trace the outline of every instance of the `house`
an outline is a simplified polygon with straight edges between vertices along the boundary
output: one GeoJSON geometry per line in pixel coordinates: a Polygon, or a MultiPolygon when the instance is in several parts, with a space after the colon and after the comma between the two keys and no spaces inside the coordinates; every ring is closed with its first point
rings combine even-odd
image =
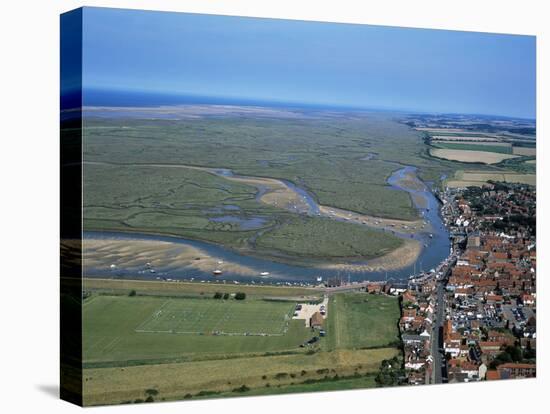
{"type": "Polygon", "coordinates": [[[402,340],[404,344],[409,345],[416,344],[420,344],[427,340],[429,340],[429,336],[409,334],[403,334],[402,336],[402,340]]]}
{"type": "Polygon", "coordinates": [[[511,333],[507,332],[502,332],[490,330],[487,335],[487,338],[489,342],[498,342],[506,346],[510,346],[514,345],[516,339],[515,338],[511,333]]]}
{"type": "Polygon", "coordinates": [[[413,360],[407,361],[405,363],[405,368],[411,370],[419,370],[426,365],[426,359],[415,359],[417,360],[413,360]]]}
{"type": "Polygon", "coordinates": [[[464,298],[474,293],[474,291],[472,288],[466,287],[458,287],[460,288],[456,288],[454,292],[454,297],[456,298],[460,297],[464,298]]]}
{"type": "Polygon", "coordinates": [[[448,353],[454,358],[458,356],[460,352],[460,347],[462,338],[460,334],[456,332],[453,332],[452,321],[448,320],[444,323],[443,332],[443,347],[446,353],[448,353]]]}
{"type": "Polygon", "coordinates": [[[487,381],[495,380],[499,380],[501,379],[499,371],[495,370],[488,370],[485,377],[487,381]]]}
{"type": "Polygon", "coordinates": [[[494,354],[499,353],[502,347],[502,342],[498,341],[480,341],[479,344],[480,348],[483,353],[490,354],[494,354]]]}
{"type": "Polygon", "coordinates": [[[473,362],[467,361],[458,360],[453,358],[448,363],[449,374],[453,373],[456,380],[452,382],[460,382],[470,380],[478,380],[485,377],[486,371],[486,366],[483,364],[477,364],[473,362]]]}
{"type": "Polygon", "coordinates": [[[324,323],[324,319],[320,312],[316,312],[311,316],[310,321],[310,327],[314,328],[315,329],[320,329],[322,328],[324,323]]]}
{"type": "Polygon", "coordinates": [[[528,294],[522,294],[520,297],[521,303],[528,306],[530,305],[534,305],[535,303],[535,299],[534,295],[528,294]]]}
{"type": "Polygon", "coordinates": [[[412,295],[410,291],[405,291],[402,296],[402,300],[403,304],[411,303],[413,304],[417,302],[416,297],[413,295],[412,295]]]}
{"type": "Polygon", "coordinates": [[[330,288],[331,287],[338,287],[342,285],[342,279],[340,278],[329,278],[326,283],[326,286],[330,288]]]}
{"type": "Polygon", "coordinates": [[[503,302],[503,298],[501,295],[489,294],[488,296],[487,294],[486,300],[487,304],[502,304],[503,302]]]}
{"type": "Polygon", "coordinates": [[[403,312],[403,318],[405,318],[409,321],[414,319],[417,315],[417,311],[416,308],[412,307],[408,308],[403,309],[402,314],[403,312]]]}
{"type": "Polygon", "coordinates": [[[520,363],[506,363],[498,366],[497,369],[499,373],[501,378],[531,378],[536,377],[536,364],[520,363]]]}
{"type": "Polygon", "coordinates": [[[378,293],[378,294],[382,292],[383,285],[371,283],[367,285],[367,292],[370,293],[378,293]]]}
{"type": "Polygon", "coordinates": [[[408,383],[414,385],[425,384],[426,376],[427,375],[423,372],[415,371],[413,370],[408,373],[408,383]]]}

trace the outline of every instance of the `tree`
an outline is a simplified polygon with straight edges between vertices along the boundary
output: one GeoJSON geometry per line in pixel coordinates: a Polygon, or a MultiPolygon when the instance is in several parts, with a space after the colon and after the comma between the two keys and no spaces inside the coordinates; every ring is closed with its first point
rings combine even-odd
{"type": "Polygon", "coordinates": [[[388,386],[399,385],[405,376],[405,372],[402,366],[400,359],[396,357],[389,360],[383,360],[380,365],[379,371],[375,378],[376,383],[380,386],[388,386]]]}
{"type": "Polygon", "coordinates": [[[521,362],[523,358],[522,352],[521,348],[516,346],[512,347],[513,346],[508,346],[505,351],[509,354],[513,362],[521,362]]]}
{"type": "Polygon", "coordinates": [[[247,386],[243,384],[242,386],[237,388],[233,389],[233,392],[246,392],[250,390],[251,389],[247,386]]]}
{"type": "Polygon", "coordinates": [[[229,293],[224,293],[223,298],[224,300],[228,300],[230,296],[229,293]]]}
{"type": "Polygon", "coordinates": [[[214,296],[212,297],[215,299],[222,299],[223,296],[221,292],[215,292],[214,296]]]}
{"type": "Polygon", "coordinates": [[[137,295],[135,294],[137,294],[135,290],[131,290],[128,294],[128,296],[132,297],[135,296],[137,295]]]}
{"type": "Polygon", "coordinates": [[[242,292],[237,292],[235,295],[235,299],[238,300],[244,300],[246,297],[246,293],[242,292]]]}

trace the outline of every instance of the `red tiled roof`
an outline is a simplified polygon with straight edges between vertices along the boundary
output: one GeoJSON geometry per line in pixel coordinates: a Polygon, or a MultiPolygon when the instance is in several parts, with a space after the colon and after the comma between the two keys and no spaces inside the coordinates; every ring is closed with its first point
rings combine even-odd
{"type": "Polygon", "coordinates": [[[499,348],[502,346],[502,342],[498,341],[480,341],[479,344],[480,348],[499,348]]]}
{"type": "Polygon", "coordinates": [[[497,367],[499,369],[534,369],[536,368],[536,364],[521,363],[504,363],[506,364],[502,364],[497,367]]]}
{"type": "Polygon", "coordinates": [[[488,370],[486,374],[486,380],[499,380],[501,379],[500,374],[498,371],[494,370],[488,370]]]}

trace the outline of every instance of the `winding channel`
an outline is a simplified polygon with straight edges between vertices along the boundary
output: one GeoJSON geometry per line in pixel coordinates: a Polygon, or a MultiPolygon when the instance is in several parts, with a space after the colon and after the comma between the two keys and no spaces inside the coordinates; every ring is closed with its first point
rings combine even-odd
{"type": "MultiPolygon", "coordinates": [[[[391,233],[401,238],[418,240],[422,247],[419,257],[413,265],[390,271],[356,270],[296,266],[242,254],[219,245],[177,237],[161,236],[135,233],[84,231],[84,241],[138,241],[151,243],[162,242],[197,249],[216,259],[220,263],[233,263],[238,265],[224,270],[217,280],[263,283],[314,283],[319,276],[325,280],[334,276],[353,281],[374,280],[406,280],[414,271],[427,270],[434,268],[449,255],[450,246],[449,235],[440,216],[440,203],[427,184],[418,179],[416,167],[399,165],[387,180],[388,186],[397,191],[404,191],[409,194],[421,217],[413,227],[402,222],[370,217],[347,211],[319,205],[313,196],[304,189],[289,181],[260,177],[240,176],[225,168],[212,168],[172,164],[130,164],[134,166],[195,169],[206,171],[224,178],[245,182],[256,187],[258,191],[256,198],[259,202],[266,202],[261,198],[274,189],[260,181],[268,181],[294,194],[294,202],[281,207],[300,214],[323,216],[336,220],[346,221],[391,233]],[[239,272],[238,266],[248,269],[248,272],[239,272]]],[[[209,281],[213,279],[211,271],[189,266],[178,266],[170,263],[157,265],[153,274],[147,267],[142,269],[118,267],[114,270],[109,260],[112,255],[106,254],[103,261],[96,261],[91,265],[85,265],[85,274],[101,277],[106,277],[185,280],[204,280],[209,281]]],[[[124,165],[99,162],[85,162],[94,165],[124,165]]],[[[363,263],[368,266],[369,261],[363,263]]]]}

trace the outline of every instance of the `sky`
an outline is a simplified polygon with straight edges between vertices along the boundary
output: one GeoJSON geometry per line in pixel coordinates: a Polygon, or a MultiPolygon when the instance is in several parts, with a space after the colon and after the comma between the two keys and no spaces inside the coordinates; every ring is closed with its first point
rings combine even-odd
{"type": "Polygon", "coordinates": [[[364,108],[447,113],[466,113],[535,118],[536,85],[535,60],[536,41],[534,36],[527,36],[297,21],[97,8],[85,8],[83,22],[83,83],[85,91],[93,89],[159,93],[364,108]]]}

